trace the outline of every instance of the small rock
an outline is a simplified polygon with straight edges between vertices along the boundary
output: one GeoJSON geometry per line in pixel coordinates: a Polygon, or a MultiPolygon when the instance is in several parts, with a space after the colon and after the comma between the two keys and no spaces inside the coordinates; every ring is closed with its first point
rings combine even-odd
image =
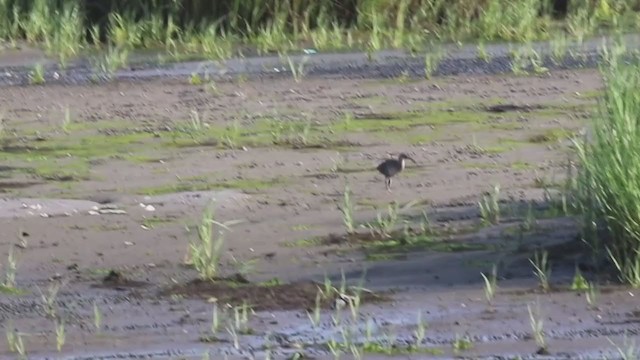
{"type": "Polygon", "coordinates": [[[58,280],[62,278],[61,274],[57,273],[55,273],[49,280],[51,281],[58,280]]]}
{"type": "Polygon", "coordinates": [[[127,212],[123,210],[115,209],[103,209],[99,210],[100,215],[101,214],[127,214],[127,212]]]}

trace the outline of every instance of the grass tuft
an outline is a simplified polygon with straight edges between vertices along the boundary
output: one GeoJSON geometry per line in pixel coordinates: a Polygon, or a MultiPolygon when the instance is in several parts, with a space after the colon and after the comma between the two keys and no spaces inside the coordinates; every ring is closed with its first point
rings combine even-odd
{"type": "Polygon", "coordinates": [[[548,252],[544,249],[541,254],[537,250],[534,255],[534,259],[528,259],[534,268],[534,275],[538,278],[541,289],[545,292],[548,292],[550,289],[550,281],[551,269],[550,265],[548,261],[548,252]]]}
{"type": "Polygon", "coordinates": [[[635,287],[640,287],[640,186],[637,180],[640,173],[640,129],[637,116],[640,111],[640,94],[637,90],[640,85],[640,65],[636,62],[629,64],[623,63],[619,57],[624,51],[618,47],[603,50],[606,60],[601,69],[605,82],[604,98],[599,104],[599,110],[593,118],[588,134],[583,141],[575,141],[580,164],[577,179],[577,188],[578,210],[582,213],[583,239],[589,243],[596,252],[608,254],[618,271],[621,280],[635,287]],[[598,230],[606,228],[606,236],[598,230]],[[599,235],[606,237],[601,240],[599,235]]]}
{"type": "Polygon", "coordinates": [[[198,235],[197,239],[192,241],[189,246],[190,264],[196,269],[203,280],[214,280],[218,273],[220,259],[224,242],[224,232],[229,230],[228,226],[238,221],[222,223],[215,220],[213,208],[213,204],[210,204],[205,210],[202,216],[201,222],[198,227],[198,235]],[[216,228],[214,233],[214,224],[216,228]]]}
{"type": "Polygon", "coordinates": [[[45,72],[44,68],[42,64],[38,63],[34,67],[29,73],[29,84],[34,85],[43,85],[46,81],[45,82],[44,72],[45,72]]]}
{"type": "Polygon", "coordinates": [[[482,200],[478,203],[480,211],[480,214],[483,224],[488,225],[492,224],[495,225],[499,223],[500,219],[500,207],[499,203],[500,187],[497,183],[493,189],[491,193],[483,196],[482,200]]]}
{"type": "Polygon", "coordinates": [[[352,197],[352,193],[350,189],[349,184],[345,184],[345,189],[343,195],[343,205],[339,207],[339,209],[342,215],[343,222],[346,228],[348,234],[355,233],[355,222],[353,217],[354,215],[354,208],[353,203],[351,197],[352,197]]]}

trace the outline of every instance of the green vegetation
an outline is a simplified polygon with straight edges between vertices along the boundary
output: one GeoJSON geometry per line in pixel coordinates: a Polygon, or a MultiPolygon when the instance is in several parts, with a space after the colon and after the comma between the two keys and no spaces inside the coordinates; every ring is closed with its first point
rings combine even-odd
{"type": "MultiPolygon", "coordinates": [[[[552,0],[527,0],[516,3],[508,0],[475,1],[459,0],[365,0],[348,2],[336,0],[302,1],[280,0],[236,0],[220,2],[181,2],[170,0],[123,1],[117,0],[101,2],[99,8],[81,0],[59,1],[35,0],[0,0],[0,39],[13,44],[23,41],[43,47],[48,55],[56,58],[63,67],[78,54],[107,50],[95,58],[94,66],[106,74],[111,74],[126,63],[129,52],[139,49],[159,49],[174,59],[199,57],[222,60],[241,54],[249,48],[259,53],[285,53],[310,45],[319,50],[335,50],[347,48],[360,48],[370,53],[385,48],[406,48],[416,51],[436,42],[448,41],[459,42],[472,40],[493,41],[503,40],[521,42],[552,38],[557,33],[562,33],[565,40],[554,47],[554,53],[564,55],[567,34],[579,41],[608,28],[633,29],[638,23],[632,0],[572,1],[566,12],[555,11],[552,0]]],[[[438,55],[431,55],[425,61],[426,75],[437,63],[438,55]]]]}
{"type": "Polygon", "coordinates": [[[38,161],[36,166],[26,170],[26,171],[39,178],[44,180],[55,181],[72,181],[89,180],[89,167],[87,162],[83,161],[66,161],[62,160],[58,161],[38,161]]]}
{"type": "Polygon", "coordinates": [[[463,337],[458,336],[456,333],[456,337],[452,345],[454,353],[457,354],[469,350],[473,348],[473,344],[471,340],[467,336],[463,337]]]}
{"type": "Polygon", "coordinates": [[[142,227],[143,226],[148,229],[152,229],[159,226],[168,224],[176,220],[172,216],[171,218],[154,216],[153,217],[145,218],[142,223],[142,227]]]}
{"type": "Polygon", "coordinates": [[[348,234],[354,233],[355,229],[354,214],[353,215],[354,209],[353,203],[351,199],[352,194],[348,183],[347,183],[344,190],[343,197],[343,205],[339,209],[342,215],[343,222],[345,226],[346,230],[348,234]]]}
{"type": "Polygon", "coordinates": [[[576,270],[571,284],[570,289],[576,291],[588,291],[591,287],[591,286],[581,273],[578,267],[576,265],[576,270]]]}
{"type": "Polygon", "coordinates": [[[485,297],[490,305],[491,304],[495,296],[497,288],[497,266],[494,264],[492,268],[492,271],[489,278],[483,273],[480,273],[484,281],[484,285],[485,297]]]}
{"type": "Polygon", "coordinates": [[[24,156],[31,160],[46,160],[67,158],[88,160],[92,159],[105,158],[117,155],[125,155],[131,150],[131,146],[152,138],[152,135],[147,133],[135,133],[115,135],[93,134],[76,132],[72,137],[67,136],[61,137],[47,137],[36,142],[12,146],[5,149],[2,158],[9,158],[17,156],[24,156]]]}
{"type": "Polygon", "coordinates": [[[530,304],[527,304],[527,309],[529,314],[529,318],[530,324],[532,331],[534,340],[539,348],[538,353],[543,354],[547,352],[547,344],[544,331],[544,323],[543,314],[541,313],[539,300],[536,303],[536,307],[533,311],[530,304]]]}
{"type": "Polygon", "coordinates": [[[576,142],[580,164],[577,182],[577,191],[578,207],[583,217],[583,239],[588,242],[597,253],[607,253],[619,271],[621,279],[636,287],[640,287],[640,188],[637,180],[640,169],[640,134],[637,122],[637,115],[640,111],[640,95],[637,90],[640,83],[640,65],[636,62],[625,64],[617,57],[624,52],[619,46],[615,46],[606,52],[607,60],[601,70],[605,80],[604,99],[591,124],[590,135],[582,142],[576,142]],[[606,229],[607,235],[603,238],[598,236],[598,229],[606,229]]]}
{"type": "Polygon", "coordinates": [[[382,354],[391,356],[396,355],[424,354],[436,356],[439,355],[443,355],[444,352],[442,350],[433,348],[418,348],[411,345],[403,347],[395,344],[368,343],[362,346],[362,350],[364,353],[373,354],[382,354]]]}
{"type": "Polygon", "coordinates": [[[534,168],[534,164],[532,164],[528,162],[520,161],[516,161],[511,164],[511,168],[515,170],[521,170],[519,171],[529,170],[534,168]]]}
{"type": "Polygon", "coordinates": [[[42,64],[36,64],[34,68],[29,73],[29,83],[33,85],[41,85],[45,83],[44,72],[44,68],[42,64]]]}
{"type": "Polygon", "coordinates": [[[26,347],[23,340],[23,334],[18,332],[13,326],[12,322],[10,322],[5,331],[6,333],[6,340],[8,347],[8,351],[16,354],[18,359],[23,360],[27,359],[26,351],[26,347]]]}
{"type": "Polygon", "coordinates": [[[4,268],[4,280],[0,284],[0,293],[13,294],[19,294],[22,292],[17,286],[16,280],[17,266],[17,262],[13,253],[13,248],[10,248],[6,264],[4,268]]]}
{"type": "Polygon", "coordinates": [[[495,225],[499,223],[500,219],[500,206],[499,202],[500,192],[500,188],[499,184],[495,184],[492,192],[486,195],[484,195],[482,199],[478,204],[481,219],[484,225],[495,225]]]}
{"type": "MultiPolygon", "coordinates": [[[[13,164],[19,167],[18,172],[25,173],[44,180],[64,182],[86,180],[90,178],[90,170],[93,163],[99,159],[119,158],[126,159],[130,157],[134,160],[138,157],[145,156],[138,151],[133,151],[134,147],[138,149],[140,144],[148,144],[153,141],[152,135],[144,132],[127,133],[115,135],[96,134],[96,129],[84,130],[85,124],[70,122],[65,125],[65,130],[62,135],[54,131],[46,135],[19,142],[7,141],[4,151],[0,153],[0,159],[5,162],[13,164]]],[[[151,152],[156,146],[152,144],[151,152]]]]}
{"type": "MultiPolygon", "coordinates": [[[[406,253],[413,250],[426,250],[434,252],[462,252],[492,250],[493,246],[488,244],[474,243],[456,242],[443,240],[428,236],[424,235],[420,236],[415,236],[409,239],[404,239],[383,241],[379,241],[365,244],[366,248],[370,251],[366,257],[373,259],[380,258],[380,254],[386,254],[393,251],[406,253]]],[[[401,253],[395,253],[396,258],[401,253]]]]}
{"type": "MultiPolygon", "coordinates": [[[[406,213],[413,207],[421,204],[421,200],[413,200],[401,206],[396,202],[388,203],[386,212],[378,212],[374,220],[360,224],[358,228],[366,229],[366,232],[358,232],[354,223],[353,202],[353,195],[347,186],[344,193],[343,205],[338,207],[341,212],[347,235],[342,239],[348,243],[361,245],[366,251],[366,259],[371,260],[384,260],[403,256],[408,251],[419,249],[440,252],[456,252],[489,250],[496,247],[490,244],[471,242],[448,241],[445,237],[449,235],[478,231],[479,226],[463,227],[435,232],[427,214],[423,209],[419,218],[414,218],[406,213]]],[[[296,242],[285,244],[289,246],[315,246],[329,243],[333,244],[337,239],[331,237],[322,239],[316,238],[300,240],[296,242]]]]}
{"type": "Polygon", "coordinates": [[[224,244],[224,233],[229,230],[229,226],[238,222],[236,221],[227,222],[223,223],[216,221],[214,215],[213,204],[210,204],[203,213],[201,221],[198,227],[197,239],[192,240],[189,245],[189,259],[188,263],[196,269],[203,280],[214,280],[218,273],[220,258],[222,254],[222,247],[224,244]]]}
{"type": "MultiPolygon", "coordinates": [[[[202,146],[206,145],[221,148],[235,149],[244,146],[254,147],[277,146],[299,148],[338,147],[348,145],[340,136],[349,133],[366,133],[376,137],[406,142],[406,130],[429,126],[443,126],[461,123],[478,123],[487,119],[487,115],[463,109],[443,109],[439,104],[435,104],[426,111],[386,113],[375,114],[355,119],[348,114],[329,124],[317,124],[306,118],[298,119],[289,119],[275,116],[263,117],[247,125],[235,119],[225,127],[208,125],[194,112],[189,121],[178,124],[170,135],[172,144],[179,147],[202,146]]],[[[418,134],[413,135],[411,142],[430,141],[435,135],[418,134]]]]}
{"type": "Polygon", "coordinates": [[[529,142],[534,143],[552,143],[560,141],[572,137],[574,133],[566,129],[549,129],[541,133],[533,135],[529,138],[529,142]]]}
{"type": "Polygon", "coordinates": [[[310,247],[322,245],[322,239],[317,237],[312,237],[314,238],[308,238],[284,243],[283,246],[288,247],[310,247]]]}
{"type": "Polygon", "coordinates": [[[206,191],[216,189],[228,189],[257,190],[265,189],[285,182],[284,179],[277,178],[269,180],[253,179],[244,179],[224,181],[212,181],[204,177],[198,177],[186,178],[176,183],[145,188],[137,190],[136,193],[143,195],[158,195],[178,192],[197,191],[206,191]]]}
{"type": "Polygon", "coordinates": [[[600,90],[594,90],[590,91],[580,92],[577,96],[578,98],[587,99],[601,99],[603,96],[603,92],[600,90]]]}
{"type": "Polygon", "coordinates": [[[550,289],[550,283],[551,267],[548,261],[548,252],[544,249],[541,254],[537,250],[534,255],[534,259],[528,259],[534,268],[534,274],[539,280],[540,287],[544,292],[548,292],[550,289]]]}

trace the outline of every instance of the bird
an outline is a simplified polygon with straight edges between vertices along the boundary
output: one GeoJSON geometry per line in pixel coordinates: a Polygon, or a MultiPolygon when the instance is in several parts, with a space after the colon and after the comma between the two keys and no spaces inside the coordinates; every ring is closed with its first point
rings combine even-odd
{"type": "Polygon", "coordinates": [[[385,182],[387,191],[391,192],[391,178],[400,172],[405,168],[405,159],[411,160],[412,162],[416,163],[416,161],[404,153],[400,153],[397,159],[390,159],[386,160],[378,165],[377,168],[378,171],[385,176],[385,182]]]}

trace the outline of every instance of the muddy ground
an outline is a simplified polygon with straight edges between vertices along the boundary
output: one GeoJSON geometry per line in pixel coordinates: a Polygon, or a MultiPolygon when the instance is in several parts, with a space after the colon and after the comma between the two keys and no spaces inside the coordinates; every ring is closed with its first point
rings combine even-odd
{"type": "MultiPolygon", "coordinates": [[[[6,268],[10,249],[17,260],[17,290],[0,292],[0,320],[4,333],[14,329],[21,335],[30,358],[104,359],[111,358],[200,358],[207,350],[212,358],[296,358],[333,358],[329,344],[351,338],[366,358],[572,358],[614,358],[627,333],[637,337],[639,316],[634,290],[618,285],[608,272],[596,271],[581,241],[577,221],[562,205],[561,190],[573,157],[571,137],[580,137],[601,93],[602,81],[596,69],[556,70],[543,76],[483,75],[440,76],[428,81],[401,75],[386,79],[346,79],[336,76],[310,76],[299,82],[287,77],[264,79],[240,77],[227,81],[188,78],[121,81],[98,85],[9,86],[0,88],[0,108],[4,121],[0,158],[0,263],[6,268]],[[240,220],[226,234],[217,282],[200,282],[186,255],[205,207],[214,198],[218,221],[240,220]],[[343,281],[361,287],[362,306],[354,317],[343,295],[321,299],[320,324],[313,325],[308,316],[327,277],[337,289],[343,281]],[[374,170],[378,162],[403,152],[414,158],[386,192],[382,176],[374,170]],[[550,293],[541,291],[529,260],[540,248],[548,249],[552,269],[550,293]],[[500,215],[498,224],[483,224],[477,203],[499,183],[500,215]],[[394,201],[402,208],[394,231],[387,236],[373,235],[364,225],[386,214],[394,201]],[[538,355],[526,306],[539,304],[549,354],[538,355]],[[351,188],[357,235],[347,236],[341,212],[346,184],[351,188]],[[584,292],[569,290],[576,269],[601,288],[589,302],[584,292]],[[494,263],[498,270],[498,291],[491,304],[486,300],[481,273],[489,274],[494,263]],[[251,307],[247,324],[235,328],[232,308],[245,302],[251,307]],[[54,301],[54,316],[49,316],[41,295],[58,283],[63,284],[54,301]],[[60,352],[56,351],[55,317],[65,320],[66,340],[60,352]],[[428,326],[418,349],[413,348],[419,315],[428,326]],[[218,304],[221,326],[215,334],[211,331],[214,303],[218,304]],[[239,333],[237,348],[233,342],[233,332],[239,333]],[[95,308],[102,316],[96,327],[95,308]]],[[[4,343],[0,355],[9,359],[15,356],[4,343]]],[[[348,347],[341,358],[355,358],[348,347]]]]}

